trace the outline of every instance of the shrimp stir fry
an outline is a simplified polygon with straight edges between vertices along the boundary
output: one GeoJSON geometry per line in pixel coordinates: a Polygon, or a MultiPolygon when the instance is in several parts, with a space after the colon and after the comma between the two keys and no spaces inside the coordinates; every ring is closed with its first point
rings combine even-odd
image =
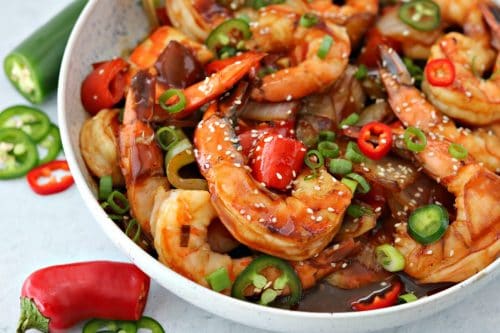
{"type": "Polygon", "coordinates": [[[242,1],[238,0],[165,0],[167,18],[157,19],[154,31],[132,51],[127,59],[102,63],[90,76],[99,82],[82,86],[82,100],[95,100],[103,109],[86,121],[80,132],[80,147],[90,173],[99,179],[99,199],[103,208],[127,236],[169,268],[197,284],[232,297],[260,304],[308,311],[369,310],[395,305],[410,298],[423,296],[437,288],[468,279],[497,260],[500,254],[500,55],[500,9],[488,1],[414,0],[394,3],[350,0],[341,5],[327,0],[242,1]]]}

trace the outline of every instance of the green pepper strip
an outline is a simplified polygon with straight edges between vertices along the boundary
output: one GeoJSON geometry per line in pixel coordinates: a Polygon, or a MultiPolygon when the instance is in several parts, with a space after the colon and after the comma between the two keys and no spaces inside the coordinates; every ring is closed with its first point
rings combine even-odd
{"type": "Polygon", "coordinates": [[[22,105],[16,105],[18,106],[13,106],[6,109],[0,113],[0,128],[18,128],[24,131],[34,142],[39,142],[45,138],[49,132],[51,123],[49,118],[45,113],[38,109],[22,105]]]}
{"type": "Polygon", "coordinates": [[[290,306],[297,304],[300,301],[302,293],[302,285],[300,280],[291,266],[286,262],[280,259],[266,255],[262,255],[251,262],[242,273],[238,276],[233,285],[231,296],[245,301],[245,290],[251,286],[258,289],[263,289],[267,284],[267,279],[261,274],[266,268],[273,267],[279,269],[282,275],[275,280],[270,286],[262,291],[261,297],[259,303],[262,304],[268,304],[274,301],[281,293],[284,288],[288,287],[289,291],[289,295],[283,297],[280,301],[284,304],[290,306]]]}
{"type": "Polygon", "coordinates": [[[46,150],[46,153],[44,157],[39,160],[38,166],[52,161],[56,159],[62,149],[62,144],[58,127],[52,123],[49,130],[49,131],[46,137],[40,142],[38,146],[46,150]]]}
{"type": "Polygon", "coordinates": [[[402,271],[405,266],[405,259],[401,252],[391,245],[389,244],[384,244],[376,247],[375,251],[377,262],[387,271],[391,272],[395,272],[402,271]]]}
{"type": "MultiPolygon", "coordinates": [[[[236,31],[244,40],[248,40],[251,36],[251,32],[249,24],[245,20],[238,18],[233,18],[235,19],[230,19],[222,23],[213,30],[209,35],[205,43],[209,49],[213,52],[217,54],[220,48],[225,46],[229,46],[231,42],[231,37],[236,31]]],[[[238,40],[234,45],[238,44],[238,40]]]]}
{"type": "Polygon", "coordinates": [[[430,0],[416,0],[403,4],[400,8],[398,13],[400,18],[404,23],[417,30],[422,31],[430,31],[434,30],[439,27],[441,22],[441,18],[440,7],[434,2],[430,0]]]}
{"type": "Polygon", "coordinates": [[[431,204],[430,205],[424,206],[417,209],[410,215],[408,222],[408,231],[411,237],[421,244],[426,245],[436,242],[443,236],[447,229],[449,224],[449,218],[447,210],[439,205],[431,204]]]}
{"type": "Polygon", "coordinates": [[[414,152],[422,152],[425,148],[427,144],[427,139],[425,135],[420,129],[413,127],[409,127],[405,130],[404,135],[404,140],[406,147],[410,150],[414,152]],[[415,137],[416,140],[417,138],[417,142],[413,141],[415,137]]]}
{"type": "Polygon", "coordinates": [[[94,333],[101,332],[104,330],[114,332],[133,333],[137,333],[137,324],[132,321],[109,320],[97,319],[92,319],[85,324],[83,328],[82,333],[94,333]]]}
{"type": "Polygon", "coordinates": [[[182,91],[178,89],[170,89],[166,91],[159,97],[159,103],[161,107],[161,108],[170,113],[177,113],[183,111],[186,106],[187,102],[186,97],[182,91]],[[177,96],[178,100],[175,104],[167,105],[168,102],[173,96],[177,96]]]}
{"type": "Polygon", "coordinates": [[[12,179],[21,177],[27,174],[31,169],[37,165],[39,157],[35,143],[22,130],[13,128],[5,128],[0,130],[0,179],[12,179]]]}
{"type": "Polygon", "coordinates": [[[165,157],[165,164],[167,177],[170,183],[175,187],[179,189],[194,190],[207,190],[208,186],[205,179],[191,178],[184,178],[180,176],[179,172],[182,168],[195,162],[195,158],[193,152],[193,146],[189,140],[186,138],[179,141],[172,146],[170,148],[165,157]]]}

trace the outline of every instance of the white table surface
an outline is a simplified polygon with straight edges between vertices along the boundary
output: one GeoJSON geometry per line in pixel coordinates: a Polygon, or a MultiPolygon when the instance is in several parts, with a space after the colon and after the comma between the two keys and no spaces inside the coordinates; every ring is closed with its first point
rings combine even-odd
{"type": "MultiPolygon", "coordinates": [[[[61,194],[45,197],[36,196],[30,189],[25,179],[0,182],[0,332],[10,333],[15,331],[19,312],[19,295],[23,281],[32,271],[49,265],[97,259],[127,261],[126,257],[115,248],[102,232],[88,211],[75,187],[61,194]]],[[[436,314],[432,317],[410,325],[393,329],[385,332],[440,332],[444,333],[471,332],[491,333],[500,331],[500,281],[494,281],[479,292],[446,311],[436,314]]],[[[201,332],[227,333],[231,332],[246,333],[258,331],[257,330],[222,319],[188,304],[153,282],[145,313],[161,321],[168,333],[201,332]]],[[[62,8],[69,0],[34,0],[12,1],[1,0],[0,9],[0,59],[4,58],[7,52],[17,45],[20,40],[62,8]]],[[[10,86],[2,72],[0,79],[0,110],[15,104],[26,103],[10,86]]],[[[40,107],[55,121],[57,109],[55,95],[40,107]]],[[[73,332],[80,331],[76,327],[73,332]]]]}

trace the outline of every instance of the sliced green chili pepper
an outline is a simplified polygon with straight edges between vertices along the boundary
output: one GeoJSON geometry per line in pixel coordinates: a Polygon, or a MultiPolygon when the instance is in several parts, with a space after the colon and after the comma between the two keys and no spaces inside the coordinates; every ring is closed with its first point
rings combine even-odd
{"type": "Polygon", "coordinates": [[[130,208],[129,203],[127,198],[124,194],[116,190],[111,193],[107,199],[107,203],[109,204],[109,207],[114,213],[119,214],[125,214],[129,209],[130,208]]]}
{"type": "Polygon", "coordinates": [[[340,153],[340,149],[338,145],[336,143],[328,141],[323,141],[318,144],[318,150],[324,158],[336,158],[338,157],[340,153]]]}
{"type": "Polygon", "coordinates": [[[441,22],[441,18],[440,7],[434,2],[430,0],[414,0],[409,2],[402,5],[399,10],[399,17],[404,23],[417,30],[422,31],[430,31],[434,30],[439,27],[441,22]]]}
{"type": "Polygon", "coordinates": [[[425,135],[420,129],[413,127],[409,127],[405,130],[404,135],[404,140],[406,147],[410,150],[414,152],[422,152],[425,148],[427,144],[427,139],[425,135]],[[417,141],[416,143],[414,140],[415,138],[417,141]]]}
{"type": "Polygon", "coordinates": [[[38,147],[46,151],[45,156],[41,157],[41,158],[38,164],[41,165],[52,161],[56,159],[62,149],[62,144],[59,130],[57,126],[53,124],[51,124],[49,131],[46,137],[39,143],[38,147]]]}
{"type": "Polygon", "coordinates": [[[144,329],[149,330],[153,333],[165,333],[164,329],[163,328],[160,323],[152,318],[147,316],[143,316],[142,318],[137,321],[137,329],[144,329]]]}
{"type": "Polygon", "coordinates": [[[28,106],[19,105],[13,106],[6,109],[0,113],[0,128],[18,128],[24,131],[28,135],[30,136],[33,141],[38,142],[45,138],[49,131],[51,123],[50,120],[46,114],[40,110],[28,106]]]}
{"type": "Polygon", "coordinates": [[[443,236],[447,229],[449,224],[449,218],[448,213],[444,207],[435,204],[431,204],[417,209],[410,215],[408,222],[408,231],[411,237],[421,244],[426,245],[433,243],[440,239],[443,236]]]}
{"type": "Polygon", "coordinates": [[[183,111],[186,106],[187,102],[186,97],[182,91],[178,89],[169,89],[163,93],[159,98],[159,103],[161,107],[161,108],[170,113],[177,113],[183,111]],[[175,96],[176,96],[178,100],[176,103],[172,104],[167,104],[170,98],[174,97],[175,96]]]}
{"type": "Polygon", "coordinates": [[[309,150],[306,155],[304,159],[305,164],[311,169],[314,170],[319,168],[323,166],[324,164],[324,158],[322,154],[317,150],[309,150]],[[312,158],[316,159],[314,160],[310,159],[312,158]]]}
{"type": "Polygon", "coordinates": [[[206,180],[199,178],[185,178],[180,175],[179,172],[182,168],[195,162],[195,159],[193,151],[193,146],[189,140],[186,138],[177,142],[171,146],[165,157],[165,164],[167,177],[170,183],[175,187],[179,189],[200,190],[206,190],[208,187],[206,180]]]}
{"type": "Polygon", "coordinates": [[[132,321],[109,320],[97,319],[92,319],[85,324],[83,328],[82,333],[90,333],[105,332],[109,331],[112,332],[129,333],[133,333],[137,332],[137,324],[132,321]]]}
{"type": "Polygon", "coordinates": [[[12,179],[21,177],[27,174],[31,169],[37,165],[38,161],[38,154],[36,144],[22,130],[13,128],[4,128],[0,130],[0,179],[12,179]]]}
{"type": "Polygon", "coordinates": [[[331,174],[336,175],[340,175],[342,176],[351,173],[353,166],[352,162],[348,160],[344,159],[331,159],[329,165],[329,170],[331,174]]]}
{"type": "Polygon", "coordinates": [[[232,290],[232,296],[239,299],[245,300],[245,291],[249,286],[253,290],[257,289],[262,291],[260,298],[259,303],[266,305],[272,303],[282,293],[283,289],[288,288],[289,294],[282,299],[283,304],[291,306],[298,303],[302,294],[302,285],[300,280],[291,266],[286,262],[280,259],[266,255],[262,255],[251,262],[249,266],[238,276],[233,285],[232,290]],[[267,280],[262,274],[265,269],[270,267],[276,268],[281,271],[281,276],[276,279],[271,285],[267,280]]]}
{"type": "Polygon", "coordinates": [[[6,75],[14,86],[26,99],[35,104],[43,102],[47,96],[51,94],[57,87],[60,66],[68,38],[79,15],[87,2],[87,0],[74,1],[48,22],[37,30],[26,39],[11,52],[7,55],[4,61],[4,68],[6,75]]]}
{"type": "Polygon", "coordinates": [[[98,196],[99,200],[107,200],[107,199],[111,194],[113,190],[113,186],[112,177],[108,175],[109,176],[104,176],[99,179],[99,183],[98,196]]]}
{"type": "Polygon", "coordinates": [[[375,250],[376,258],[378,263],[386,270],[390,272],[395,272],[404,270],[405,264],[405,259],[401,252],[391,245],[389,244],[382,244],[384,245],[377,246],[375,250]]]}
{"type": "Polygon", "coordinates": [[[457,159],[462,160],[466,159],[468,155],[468,152],[466,148],[462,145],[454,143],[451,143],[448,150],[450,154],[452,157],[457,159]]]}
{"type": "Polygon", "coordinates": [[[229,277],[229,273],[225,267],[221,267],[210,274],[205,278],[210,285],[213,290],[217,292],[219,292],[230,287],[231,285],[231,281],[229,277]]]}
{"type": "Polygon", "coordinates": [[[236,45],[242,40],[248,40],[251,36],[251,31],[248,22],[242,19],[238,18],[233,18],[235,19],[230,19],[222,23],[213,30],[209,35],[205,43],[210,50],[216,54],[220,54],[219,52],[223,46],[234,46],[236,49],[236,45]]]}
{"type": "Polygon", "coordinates": [[[345,154],[345,157],[352,162],[356,163],[360,163],[365,162],[366,158],[361,152],[356,142],[350,141],[347,146],[345,154]]]}
{"type": "Polygon", "coordinates": [[[321,59],[324,60],[327,56],[333,44],[333,38],[329,35],[325,35],[317,52],[317,56],[321,59]]]}

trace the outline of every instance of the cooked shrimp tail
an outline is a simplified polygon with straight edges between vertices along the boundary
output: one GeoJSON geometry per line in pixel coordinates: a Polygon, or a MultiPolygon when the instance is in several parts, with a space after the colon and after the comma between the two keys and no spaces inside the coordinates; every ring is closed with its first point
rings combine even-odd
{"type": "Polygon", "coordinates": [[[155,139],[155,133],[149,124],[141,119],[149,119],[153,116],[155,80],[154,76],[147,71],[139,71],[133,79],[127,96],[124,114],[119,136],[120,154],[120,165],[125,181],[132,214],[137,220],[146,233],[150,233],[149,219],[154,199],[154,193],[158,187],[164,187],[168,186],[163,166],[163,155],[155,139]]]}
{"type": "Polygon", "coordinates": [[[491,31],[492,37],[491,44],[496,50],[500,51],[500,7],[492,3],[481,3],[480,8],[483,14],[484,19],[489,26],[491,31]]]}

